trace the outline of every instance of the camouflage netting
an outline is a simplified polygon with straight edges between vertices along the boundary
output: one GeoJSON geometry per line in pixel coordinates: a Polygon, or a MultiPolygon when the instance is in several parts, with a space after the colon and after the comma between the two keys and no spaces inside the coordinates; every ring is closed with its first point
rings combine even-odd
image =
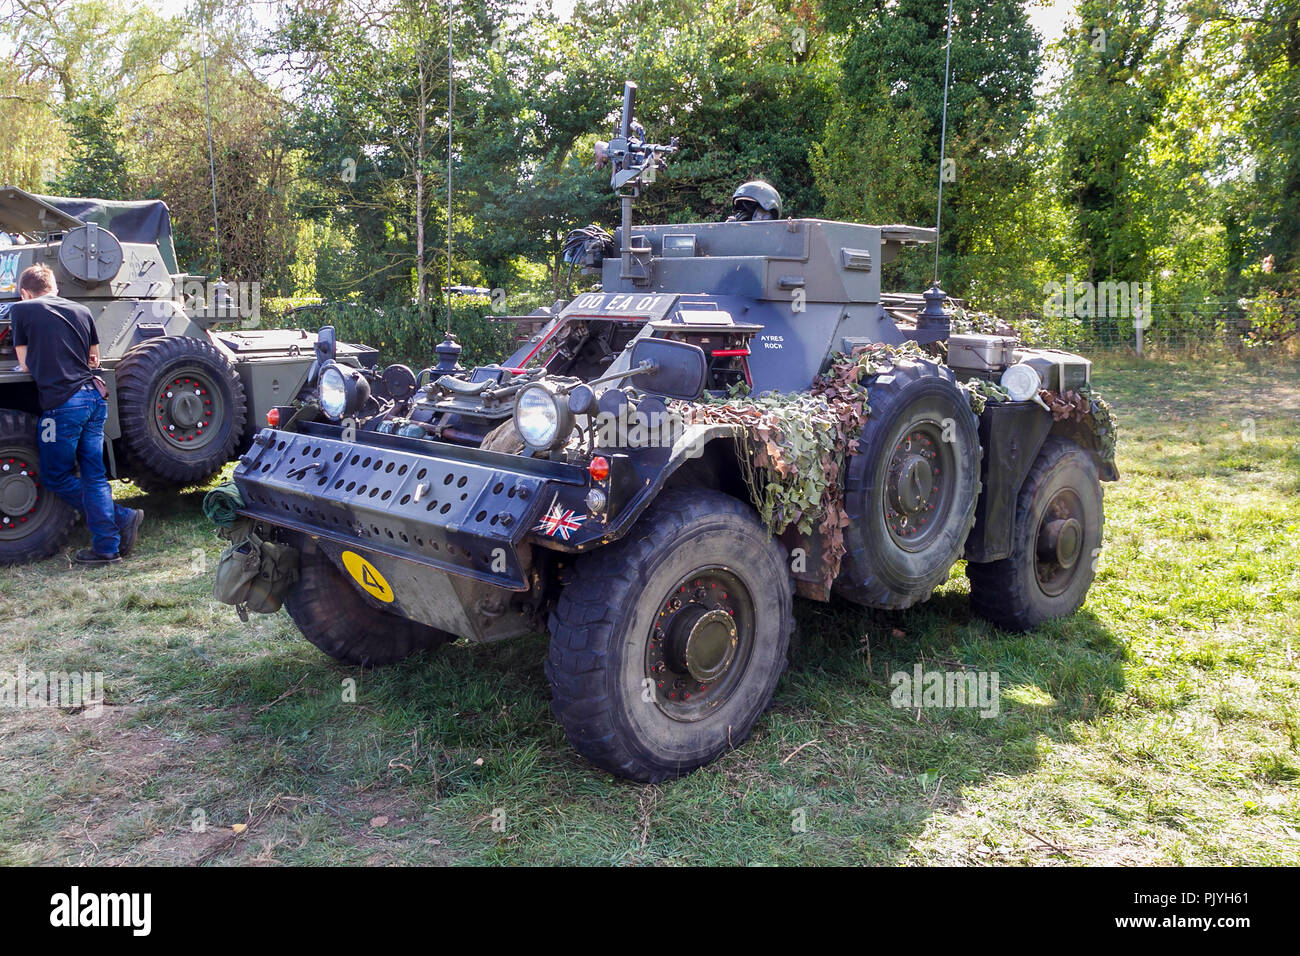
{"type": "Polygon", "coordinates": [[[1092,425],[1098,444],[1098,451],[1104,462],[1114,464],[1117,441],[1117,425],[1111,405],[1097,394],[1091,387],[1087,386],[1084,390],[1085,397],[1090,401],[1092,425]]]}
{"type": "Polygon", "coordinates": [[[818,533],[824,543],[822,577],[828,587],[838,574],[845,550],[844,529],[850,523],[844,507],[842,477],[847,455],[857,452],[857,439],[870,412],[867,389],[861,380],[889,371],[896,362],[930,358],[914,342],[897,347],[880,344],[856,348],[851,356],[836,352],[827,371],[819,376],[808,393],[785,394],[771,393],[756,397],[736,395],[720,400],[682,405],[682,413],[687,422],[743,425],[749,440],[748,454],[738,456],[755,507],[772,534],[779,535],[792,525],[802,534],[818,533]]]}
{"type": "MultiPolygon", "coordinates": [[[[938,361],[932,355],[910,340],[898,346],[875,344],[856,348],[851,355],[835,353],[826,372],[819,376],[808,393],[750,395],[735,393],[726,398],[677,405],[686,422],[742,425],[748,438],[748,454],[738,455],[753,504],[772,535],[779,535],[792,525],[802,534],[817,532],[823,543],[821,578],[828,588],[838,575],[845,550],[844,529],[850,523],[844,505],[843,477],[847,455],[857,453],[857,440],[870,413],[868,389],[862,381],[889,372],[897,362],[938,361]]],[[[1057,421],[1067,417],[1094,430],[1102,457],[1113,461],[1116,429],[1109,405],[1090,393],[1085,397],[1069,391],[1064,397],[1043,391],[1042,395],[1057,421]]],[[[1006,391],[996,383],[973,379],[960,385],[976,415],[982,413],[988,401],[1009,401],[1006,391]]]]}
{"type": "Polygon", "coordinates": [[[990,381],[972,378],[968,382],[960,386],[967,395],[972,410],[977,416],[982,414],[989,401],[1000,402],[1010,401],[1010,396],[1001,385],[990,381]]]}
{"type": "Polygon", "coordinates": [[[1112,409],[1109,403],[1099,397],[1089,385],[1079,391],[1067,390],[1064,394],[1042,389],[1039,395],[1052,414],[1055,421],[1070,421],[1091,430],[1095,437],[1097,452],[1105,463],[1113,464],[1115,459],[1117,428],[1112,409]]]}

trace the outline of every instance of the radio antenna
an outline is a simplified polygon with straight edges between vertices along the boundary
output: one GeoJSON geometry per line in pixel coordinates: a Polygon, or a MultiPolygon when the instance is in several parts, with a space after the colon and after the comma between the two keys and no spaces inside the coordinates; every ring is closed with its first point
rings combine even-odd
{"type": "Polygon", "coordinates": [[[936,223],[934,281],[937,287],[939,276],[940,230],[941,226],[943,186],[946,158],[946,120],[950,74],[950,62],[952,31],[952,18],[953,0],[948,1],[945,54],[945,76],[944,80],[938,184],[938,194],[936,210],[936,223]]]}
{"type": "Polygon", "coordinates": [[[446,295],[447,311],[446,331],[449,337],[451,332],[452,294],[452,208],[453,186],[452,182],[454,83],[453,18],[453,0],[448,0],[447,8],[448,24],[447,66],[448,70],[447,159],[446,183],[447,189],[447,237],[447,291],[446,295]]]}
{"type": "Polygon", "coordinates": [[[452,170],[453,154],[454,64],[453,30],[454,0],[447,0],[447,81],[448,85],[447,104],[446,230],[446,281],[444,298],[446,306],[445,339],[434,349],[440,360],[435,367],[436,372],[453,373],[462,370],[458,360],[463,350],[456,340],[451,328],[452,314],[452,251],[453,247],[452,228],[452,201],[453,195],[452,170]]]}
{"type": "Polygon", "coordinates": [[[205,106],[207,142],[209,156],[210,178],[212,197],[212,205],[217,272],[219,277],[222,273],[222,260],[218,216],[217,186],[215,176],[215,167],[212,128],[212,115],[209,80],[206,26],[208,15],[205,7],[200,7],[200,34],[205,96],[205,106]]]}

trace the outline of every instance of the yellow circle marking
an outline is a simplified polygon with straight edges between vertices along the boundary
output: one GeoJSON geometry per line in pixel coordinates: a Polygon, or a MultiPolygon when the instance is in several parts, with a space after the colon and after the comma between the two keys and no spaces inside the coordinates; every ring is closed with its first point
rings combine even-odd
{"type": "Polygon", "coordinates": [[[370,594],[381,602],[390,603],[395,600],[395,594],[384,576],[366,559],[351,551],[343,551],[342,556],[343,564],[354,579],[370,594]]]}

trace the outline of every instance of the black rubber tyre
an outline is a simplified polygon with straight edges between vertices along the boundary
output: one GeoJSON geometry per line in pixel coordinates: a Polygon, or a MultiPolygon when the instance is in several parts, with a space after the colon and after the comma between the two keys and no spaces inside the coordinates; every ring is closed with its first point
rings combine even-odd
{"type": "Polygon", "coordinates": [[[1048,437],[1018,493],[1012,555],[995,562],[967,564],[973,611],[1006,630],[1025,631],[1047,620],[1070,615],[1082,605],[1093,580],[1103,532],[1103,495],[1095,462],[1086,450],[1062,437],[1048,437]],[[1067,538],[1078,538],[1064,547],[1067,558],[1073,552],[1073,563],[1061,560],[1062,521],[1073,520],[1078,527],[1067,530],[1067,538]]]}
{"type": "Polygon", "coordinates": [[[62,549],[80,518],[79,514],[40,483],[37,438],[40,425],[38,416],[12,410],[0,410],[0,567],[37,561],[57,553],[62,549]]]}
{"type": "Polygon", "coordinates": [[[908,361],[867,382],[871,412],[846,470],[845,507],[851,523],[845,530],[846,555],[834,590],[854,602],[873,608],[902,609],[929,598],[934,588],[944,582],[962,550],[975,518],[975,509],[981,488],[978,422],[949,368],[929,361],[908,361]]]}
{"type": "Polygon", "coordinates": [[[552,707],[574,748],[595,765],[627,779],[653,782],[687,773],[741,744],[769,704],[784,668],[793,625],[792,586],[784,548],[772,538],[748,505],[715,491],[665,491],[627,537],[577,561],[574,578],[564,587],[550,620],[551,641],[545,669],[553,691],[552,707]]]}
{"type": "Polygon", "coordinates": [[[325,555],[315,547],[302,550],[298,580],[285,595],[284,607],[305,638],[329,656],[349,664],[370,667],[395,663],[423,650],[431,650],[456,640],[455,636],[441,630],[374,609],[325,555]]]}
{"type": "Polygon", "coordinates": [[[152,338],[128,351],[115,370],[119,420],[132,471],[141,477],[144,487],[195,485],[207,481],[234,457],[248,419],[245,392],[237,372],[217,348],[204,340],[182,336],[152,338]]]}

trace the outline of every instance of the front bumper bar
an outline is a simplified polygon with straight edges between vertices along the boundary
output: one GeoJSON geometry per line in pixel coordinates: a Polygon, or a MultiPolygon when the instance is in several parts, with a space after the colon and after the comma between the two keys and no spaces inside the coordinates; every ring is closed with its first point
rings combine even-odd
{"type": "Polygon", "coordinates": [[[515,591],[530,587],[520,557],[520,544],[557,491],[549,485],[583,485],[588,478],[584,468],[433,442],[363,432],[364,443],[344,441],[339,427],[311,423],[297,433],[263,429],[235,469],[234,478],[246,505],[241,513],[265,523],[420,564],[515,591]]]}

